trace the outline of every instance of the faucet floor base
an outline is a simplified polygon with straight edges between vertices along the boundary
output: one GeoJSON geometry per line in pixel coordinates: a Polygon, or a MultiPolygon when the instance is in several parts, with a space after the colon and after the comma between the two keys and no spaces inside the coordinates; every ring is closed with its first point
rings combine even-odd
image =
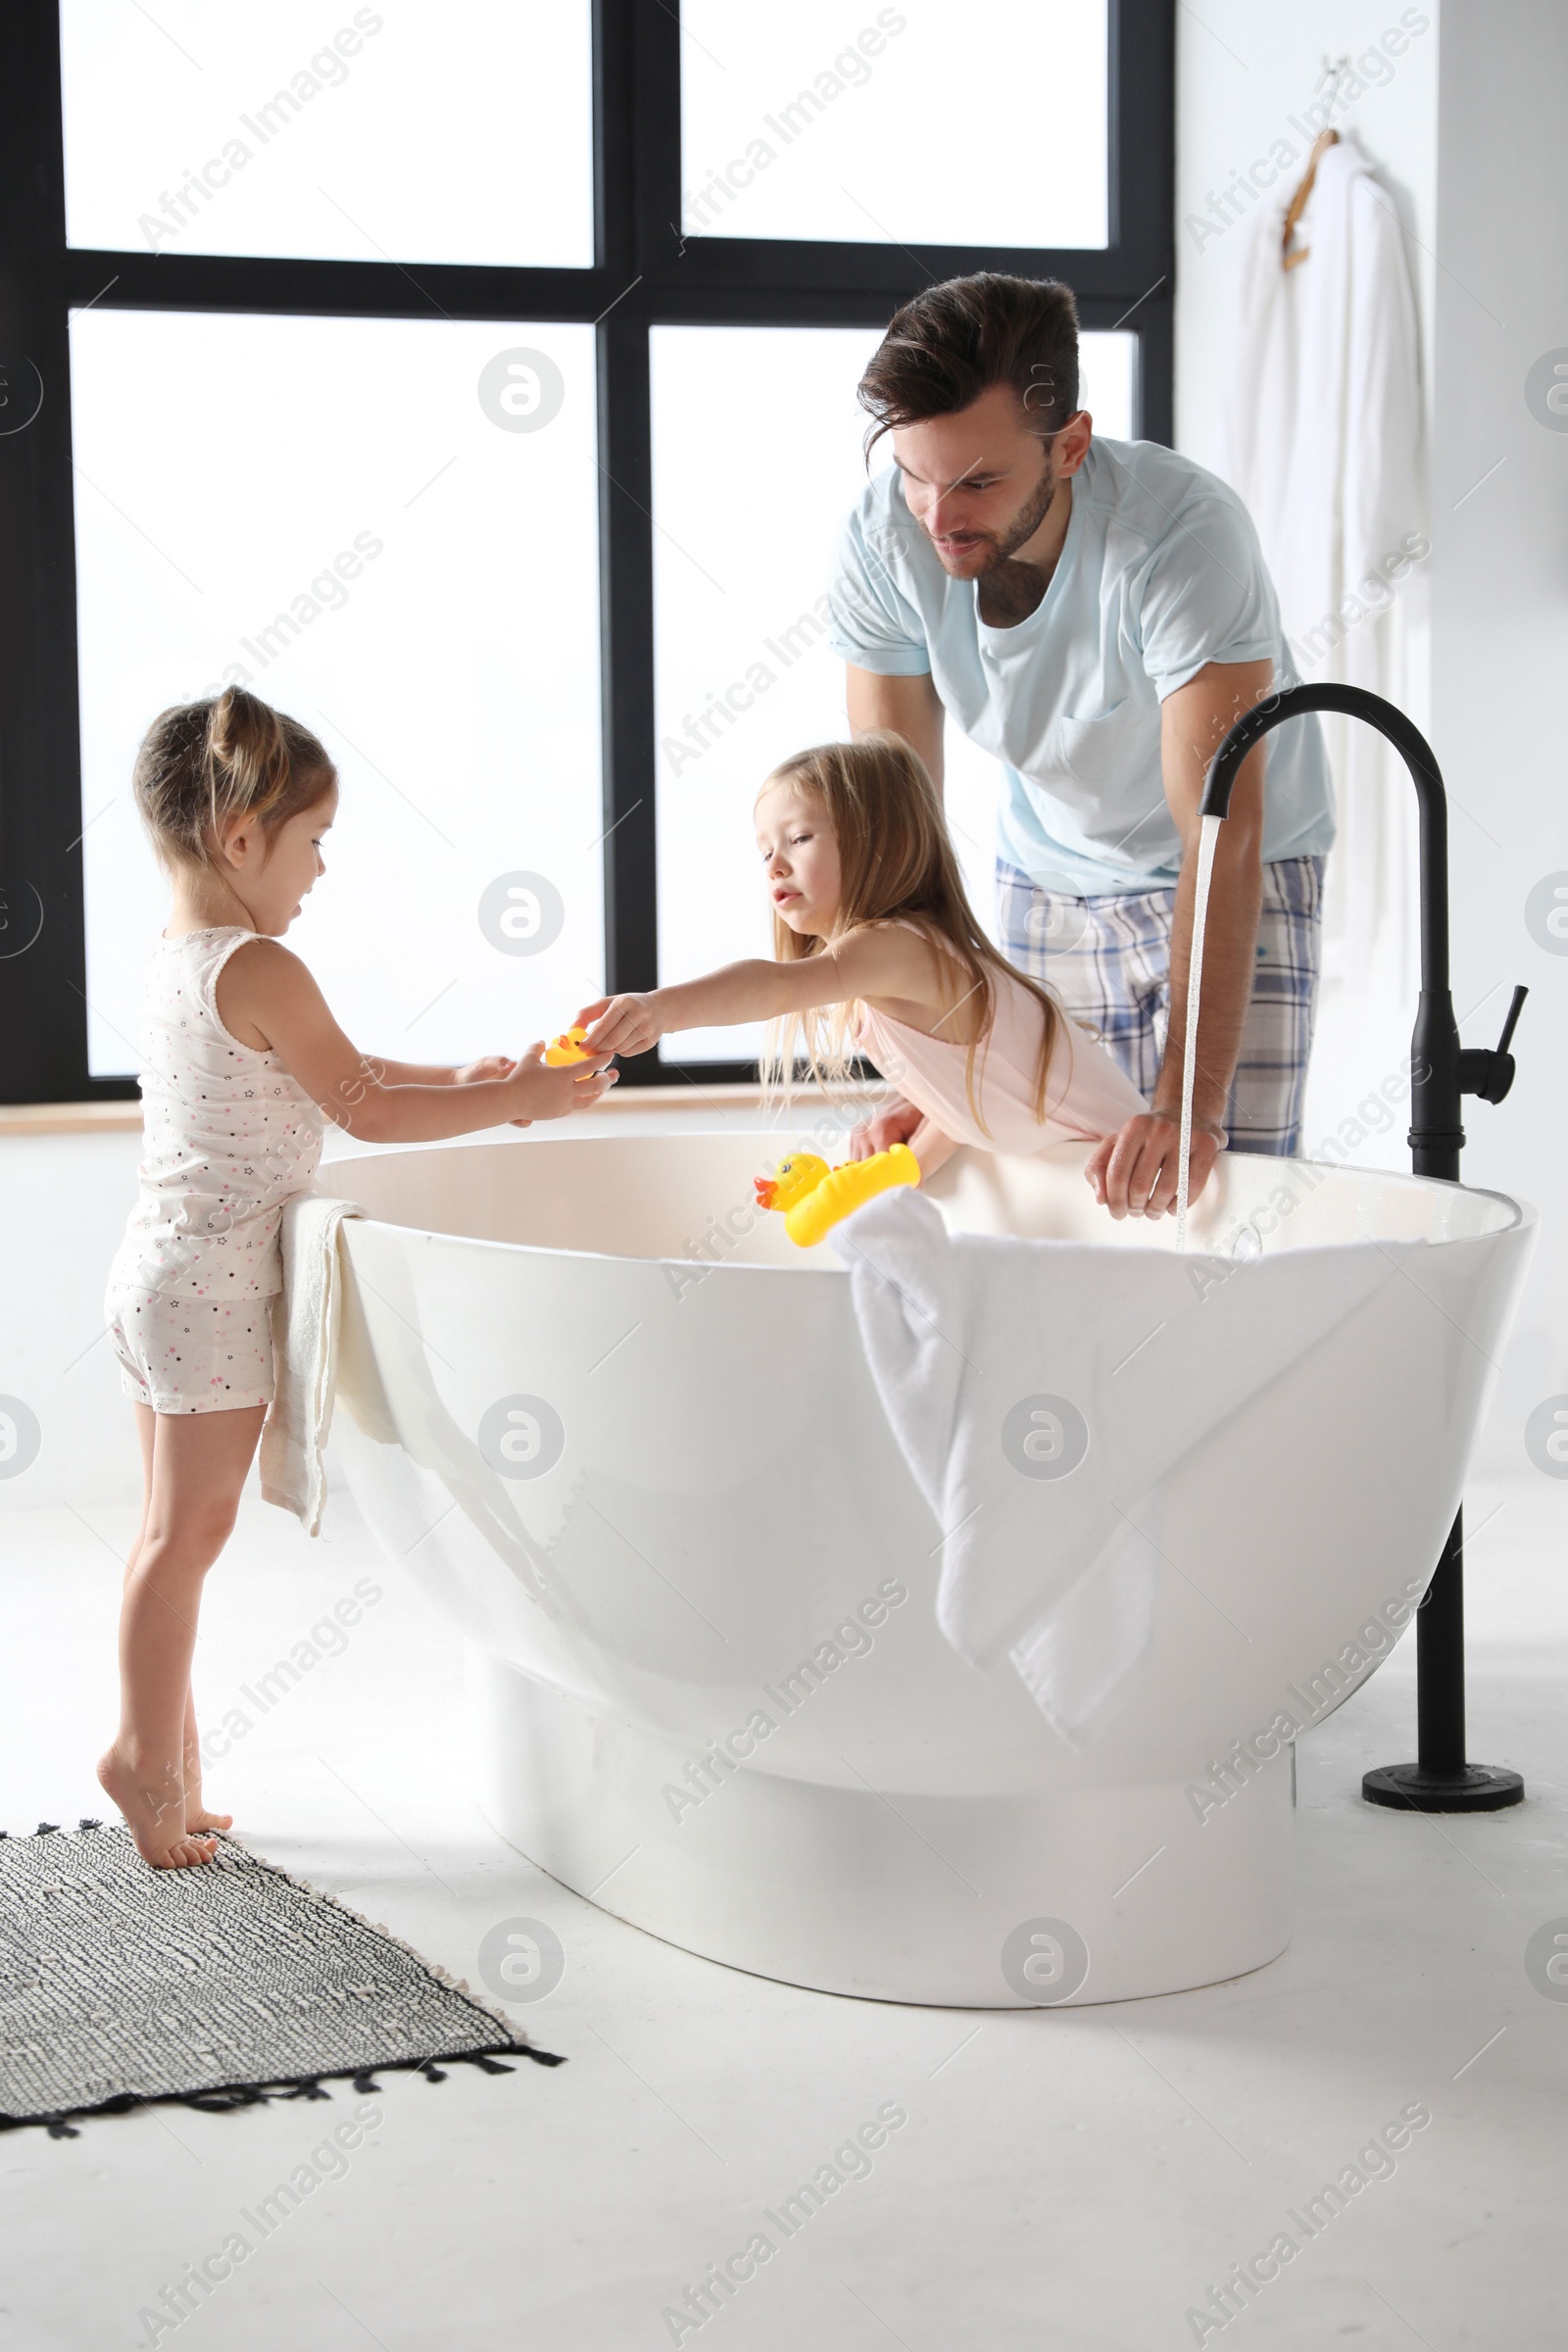
{"type": "Polygon", "coordinates": [[[1366,1801],[1397,1810],[1428,1812],[1468,1812],[1500,1810],[1521,1802],[1525,1793],[1522,1777],[1512,1770],[1469,1763],[1449,1772],[1431,1771],[1414,1762],[1372,1770],[1363,1777],[1362,1793],[1366,1801]]]}

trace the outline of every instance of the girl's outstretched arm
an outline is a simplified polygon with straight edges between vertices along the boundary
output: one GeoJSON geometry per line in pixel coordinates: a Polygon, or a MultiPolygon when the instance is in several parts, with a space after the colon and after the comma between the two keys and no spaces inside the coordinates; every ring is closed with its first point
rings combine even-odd
{"type": "Polygon", "coordinates": [[[504,1055],[485,1056],[464,1065],[406,1063],[378,1055],[374,1057],[382,1083],[398,1086],[420,1085],[461,1085],[509,1076],[515,1067],[512,1057],[504,1055]]]}
{"type": "Polygon", "coordinates": [[[543,1040],[531,1045],[507,1075],[454,1085],[452,1073],[407,1083],[391,1073],[416,1066],[388,1064],[359,1052],[339,1027],[308,968],[277,941],[261,937],[236,949],[220,974],[217,992],[219,1016],[239,1042],[260,1051],[273,1051],[330,1122],[367,1141],[435,1141],[501,1124],[561,1117],[601,1101],[613,1079],[605,1062],[553,1069],[542,1061],[543,1040]]]}
{"type": "Polygon", "coordinates": [[[795,962],[751,959],[733,963],[701,978],[645,993],[602,998],[580,1008],[576,1023],[590,1029],[587,1044],[595,1054],[634,1054],[648,1050],[664,1034],[691,1028],[732,1025],[869,998],[895,1010],[902,1004],[922,1016],[941,1004],[931,950],[917,934],[898,926],[876,924],[848,933],[832,948],[795,962]]]}

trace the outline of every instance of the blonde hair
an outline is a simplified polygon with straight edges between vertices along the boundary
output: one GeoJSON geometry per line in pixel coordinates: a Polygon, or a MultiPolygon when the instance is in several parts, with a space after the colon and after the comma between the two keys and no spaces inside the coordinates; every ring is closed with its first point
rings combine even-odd
{"type": "Polygon", "coordinates": [[[237,815],[257,815],[269,834],[321,798],[336,780],[335,765],[315,734],[240,687],[230,685],[219,697],[166,710],[151,725],[139,748],[131,778],[134,800],[164,865],[214,866],[222,829],[237,815]]]}
{"type": "MultiPolygon", "coordinates": [[[[979,998],[978,1017],[971,1018],[964,1081],[972,1112],[985,1131],[975,1095],[976,1058],[983,1041],[988,1052],[1001,975],[1028,990],[1042,1007],[1042,1035],[1036,1073],[1034,1114],[1044,1119],[1051,1060],[1058,1037],[1059,1008],[1048,991],[1006,962],[981,928],[970,906],[934,783],[920,759],[901,737],[889,731],[869,731],[851,742],[822,745],[792,756],[770,774],[757,797],[781,784],[795,783],[820,807],[838,841],[842,890],[831,933],[822,937],[797,933],[774,912],[774,956],[785,962],[824,954],[857,928],[900,921],[925,936],[938,973],[949,978],[950,954],[967,979],[967,999],[979,998]]],[[[772,1024],[761,1071],[770,1091],[786,1084],[803,1054],[813,1078],[832,1080],[851,1074],[859,1006],[852,1004],[821,1007],[772,1024]]]]}

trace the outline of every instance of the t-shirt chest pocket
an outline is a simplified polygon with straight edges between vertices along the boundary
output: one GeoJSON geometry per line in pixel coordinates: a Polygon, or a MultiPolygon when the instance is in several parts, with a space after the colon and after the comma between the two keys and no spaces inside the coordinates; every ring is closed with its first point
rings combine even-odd
{"type": "Polygon", "coordinates": [[[1109,788],[1129,784],[1151,767],[1157,782],[1159,726],[1158,706],[1147,707],[1131,695],[1102,713],[1085,716],[1059,716],[1048,735],[1048,749],[1082,784],[1094,788],[1109,788]]]}

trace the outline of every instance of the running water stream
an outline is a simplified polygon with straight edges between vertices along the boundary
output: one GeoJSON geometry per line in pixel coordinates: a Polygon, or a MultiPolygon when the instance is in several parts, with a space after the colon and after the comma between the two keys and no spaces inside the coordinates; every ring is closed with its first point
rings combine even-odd
{"type": "Polygon", "coordinates": [[[1179,1154],[1179,1177],[1176,1209],[1178,1250],[1185,1250],[1189,1200],[1191,1144],[1202,962],[1207,905],[1219,831],[1224,819],[1215,813],[1200,816],[1200,833],[1188,973],[1179,1154]]]}

